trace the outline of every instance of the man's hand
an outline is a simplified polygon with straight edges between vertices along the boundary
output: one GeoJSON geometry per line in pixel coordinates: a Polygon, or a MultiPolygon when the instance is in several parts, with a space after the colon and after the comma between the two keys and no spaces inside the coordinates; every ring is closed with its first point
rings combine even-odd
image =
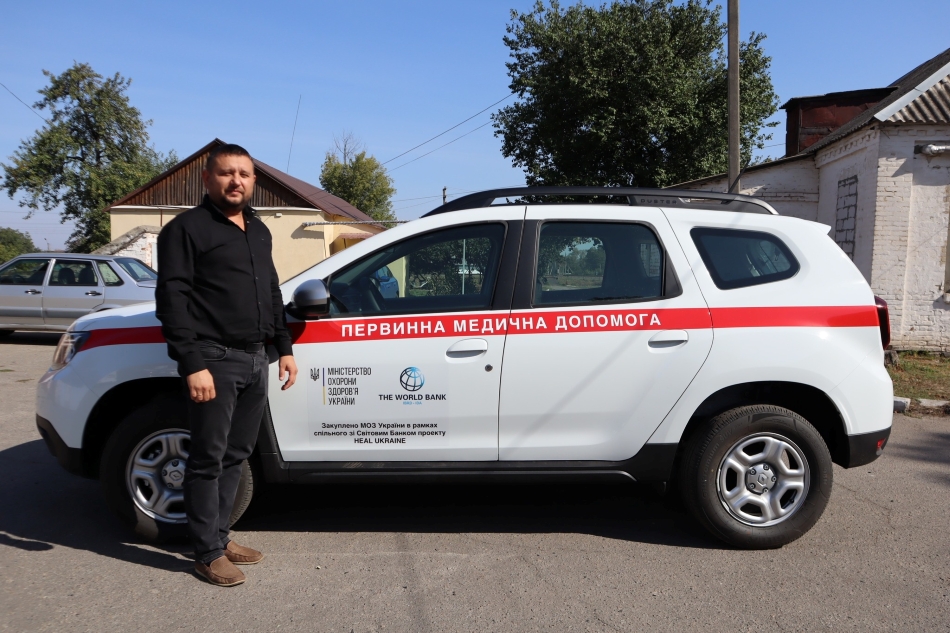
{"type": "Polygon", "coordinates": [[[214,382],[213,378],[209,370],[205,369],[187,376],[186,381],[189,391],[191,399],[198,403],[208,402],[216,397],[214,382]]]}
{"type": "Polygon", "coordinates": [[[287,377],[286,382],[282,385],[281,390],[287,390],[295,383],[298,372],[294,357],[292,355],[282,356],[279,359],[279,381],[285,381],[285,374],[287,377]]]}

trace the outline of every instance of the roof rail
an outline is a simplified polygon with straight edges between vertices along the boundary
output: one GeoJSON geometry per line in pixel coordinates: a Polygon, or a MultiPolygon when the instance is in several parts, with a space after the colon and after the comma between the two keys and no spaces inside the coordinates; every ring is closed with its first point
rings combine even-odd
{"type": "Polygon", "coordinates": [[[605,196],[626,198],[629,206],[655,206],[779,215],[777,211],[764,201],[753,196],[696,190],[638,188],[630,187],[564,186],[536,186],[488,190],[467,195],[442,205],[423,215],[425,217],[453,211],[500,206],[493,203],[500,198],[506,199],[505,204],[545,204],[541,201],[530,198],[548,197],[605,196]]]}

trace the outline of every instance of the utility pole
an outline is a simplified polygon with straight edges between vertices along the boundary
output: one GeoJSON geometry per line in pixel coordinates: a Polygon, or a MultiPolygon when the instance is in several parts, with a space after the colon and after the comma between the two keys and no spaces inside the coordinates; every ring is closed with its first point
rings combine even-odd
{"type": "Polygon", "coordinates": [[[443,205],[446,204],[447,198],[447,187],[443,187],[442,193],[443,205]]]}
{"type": "Polygon", "coordinates": [[[728,113],[728,192],[736,192],[740,190],[739,176],[740,172],[740,120],[739,107],[740,103],[739,86],[739,0],[728,0],[728,69],[727,73],[728,113]]]}

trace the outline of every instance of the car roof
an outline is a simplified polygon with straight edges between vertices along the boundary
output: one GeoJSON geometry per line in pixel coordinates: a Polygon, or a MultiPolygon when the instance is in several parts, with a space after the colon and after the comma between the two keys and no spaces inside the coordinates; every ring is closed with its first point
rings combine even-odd
{"type": "Polygon", "coordinates": [[[28,253],[17,256],[17,258],[38,258],[75,259],[106,261],[110,261],[119,258],[124,258],[128,256],[108,255],[98,255],[78,253],[39,252],[34,253],[28,253]]]}
{"type": "MultiPolygon", "coordinates": [[[[553,198],[607,197],[623,200],[630,206],[648,206],[674,209],[681,208],[778,215],[777,211],[762,199],[747,195],[694,190],[635,188],[637,187],[537,186],[533,187],[516,187],[481,191],[464,196],[440,206],[422,216],[426,217],[453,211],[501,206],[505,204],[523,205],[528,204],[550,204],[558,202],[553,198]],[[494,205],[495,199],[506,199],[502,205],[494,205]]],[[[579,202],[571,199],[570,204],[579,202]]]]}

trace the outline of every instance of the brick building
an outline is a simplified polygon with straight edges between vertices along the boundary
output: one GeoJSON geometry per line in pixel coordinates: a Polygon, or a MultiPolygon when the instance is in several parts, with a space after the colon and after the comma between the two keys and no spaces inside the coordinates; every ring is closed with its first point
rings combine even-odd
{"type": "MultiPolygon", "coordinates": [[[[829,235],[855,263],[877,294],[889,302],[894,349],[950,350],[950,263],[947,256],[950,233],[950,48],[885,87],[792,99],[782,106],[788,116],[785,157],[748,168],[741,176],[741,192],[764,198],[782,214],[824,223],[831,227],[829,235]]],[[[728,189],[726,176],[721,174],[686,183],[676,187],[722,191],[728,189]]]]}

